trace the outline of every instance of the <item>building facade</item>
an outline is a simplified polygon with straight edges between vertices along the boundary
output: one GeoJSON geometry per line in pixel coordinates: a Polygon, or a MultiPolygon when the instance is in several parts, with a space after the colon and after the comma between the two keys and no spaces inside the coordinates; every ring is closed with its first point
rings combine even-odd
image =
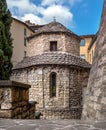
{"type": "Polygon", "coordinates": [[[88,58],[89,60],[88,61],[91,65],[93,62],[94,54],[96,45],[96,41],[95,43],[97,37],[97,33],[93,38],[88,47],[88,58]]]}
{"type": "Polygon", "coordinates": [[[33,35],[29,37],[28,38],[28,57],[25,58],[19,63],[14,67],[13,72],[11,79],[17,81],[30,84],[31,88],[29,93],[30,97],[30,100],[33,100],[38,102],[37,107],[37,111],[40,111],[43,115],[42,119],[80,119],[81,117],[82,110],[83,100],[84,93],[87,85],[88,75],[89,77],[90,64],[80,57],[79,46],[80,41],[80,37],[70,31],[60,23],[54,21],[44,26],[33,35]]]}
{"type": "Polygon", "coordinates": [[[81,37],[80,46],[80,57],[84,59],[91,64],[92,64],[92,60],[94,55],[95,48],[95,44],[96,43],[92,42],[95,36],[96,35],[86,35],[82,36],[79,37],[81,37]]]}
{"type": "Polygon", "coordinates": [[[15,65],[19,62],[26,56],[27,56],[27,42],[26,37],[32,35],[34,32],[28,25],[21,21],[15,18],[12,18],[11,32],[13,41],[13,52],[12,61],[13,65],[15,65]]]}

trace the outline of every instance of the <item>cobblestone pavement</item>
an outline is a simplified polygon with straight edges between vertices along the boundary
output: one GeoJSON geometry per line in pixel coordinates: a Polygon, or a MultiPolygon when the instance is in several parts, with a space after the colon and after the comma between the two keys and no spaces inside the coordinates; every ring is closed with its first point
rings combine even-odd
{"type": "Polygon", "coordinates": [[[88,121],[72,120],[14,120],[4,119],[0,119],[0,130],[106,130],[106,121],[94,121],[96,122],[88,121]]]}

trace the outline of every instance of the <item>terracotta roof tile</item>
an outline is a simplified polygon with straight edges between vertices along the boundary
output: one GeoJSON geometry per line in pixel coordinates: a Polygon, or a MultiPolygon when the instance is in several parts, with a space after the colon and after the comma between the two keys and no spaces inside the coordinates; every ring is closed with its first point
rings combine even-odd
{"type": "Polygon", "coordinates": [[[48,52],[38,55],[30,57],[27,57],[25,58],[12,69],[17,69],[26,68],[31,66],[46,65],[61,65],[76,66],[86,68],[90,68],[91,66],[90,64],[83,59],[78,56],[72,55],[68,53],[52,52],[48,52]]]}

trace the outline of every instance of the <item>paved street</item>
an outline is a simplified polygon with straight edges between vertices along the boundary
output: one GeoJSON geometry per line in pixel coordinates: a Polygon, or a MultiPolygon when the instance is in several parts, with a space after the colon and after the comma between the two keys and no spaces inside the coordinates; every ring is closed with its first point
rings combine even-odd
{"type": "Polygon", "coordinates": [[[106,130],[106,121],[101,121],[103,122],[99,121],[92,122],[88,121],[89,122],[85,121],[75,120],[76,121],[72,120],[16,120],[4,119],[0,119],[0,130],[106,130]]]}

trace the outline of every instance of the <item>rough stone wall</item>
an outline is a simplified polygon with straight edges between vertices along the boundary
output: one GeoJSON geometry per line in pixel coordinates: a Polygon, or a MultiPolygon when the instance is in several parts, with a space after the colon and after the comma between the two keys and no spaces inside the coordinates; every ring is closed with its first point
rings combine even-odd
{"type": "Polygon", "coordinates": [[[86,97],[84,105],[83,115],[82,118],[85,119],[94,119],[98,120],[102,119],[102,120],[106,119],[106,0],[104,0],[104,5],[102,17],[100,28],[98,33],[97,38],[95,42],[96,42],[96,49],[95,51],[93,64],[91,70],[88,84],[87,89],[86,97]]]}
{"type": "Polygon", "coordinates": [[[24,83],[26,83],[26,81],[28,82],[27,83],[31,85],[30,93],[29,94],[30,100],[35,100],[39,103],[38,106],[42,108],[43,107],[51,108],[55,106],[56,107],[60,106],[61,108],[62,106],[66,107],[68,106],[69,108],[69,102],[68,105],[64,98],[65,95],[68,96],[70,95],[66,95],[69,93],[69,69],[61,67],[60,68],[56,67],[33,67],[35,68],[30,68],[27,70],[23,70],[22,72],[22,70],[15,72],[18,74],[13,73],[12,80],[14,80],[18,81],[18,80],[24,83]],[[50,75],[52,72],[56,72],[57,74],[57,88],[56,92],[57,94],[57,98],[50,98],[50,75]],[[64,87],[68,88],[68,93],[65,93],[64,91],[64,87]],[[28,81],[24,79],[22,78],[23,76],[26,77],[28,77],[28,81]],[[28,74],[28,76],[25,75],[28,74]]]}
{"type": "Polygon", "coordinates": [[[29,93],[30,97],[29,95],[30,100],[35,100],[38,102],[37,106],[37,110],[43,112],[43,117],[41,118],[52,119],[57,118],[59,119],[64,118],[69,119],[73,118],[77,119],[81,118],[82,104],[83,103],[82,98],[83,88],[87,86],[87,81],[89,73],[89,71],[71,68],[66,66],[67,67],[57,66],[40,66],[38,67],[34,67],[18,71],[14,71],[13,74],[12,79],[16,80],[20,80],[25,83],[26,82],[31,85],[31,87],[29,93]],[[56,91],[56,97],[51,98],[50,95],[50,75],[53,71],[54,72],[57,74],[56,91]],[[24,79],[20,77],[28,77],[28,79],[24,80],[21,79],[24,79]],[[21,78],[19,79],[17,76],[17,75],[21,78]],[[56,108],[56,112],[55,110],[56,108]]]}
{"type": "MultiPolygon", "coordinates": [[[[25,85],[20,87],[18,86],[8,85],[8,83],[12,83],[12,81],[7,82],[9,81],[3,83],[5,83],[5,87],[4,85],[0,85],[0,118],[6,118],[21,119],[34,119],[35,117],[35,103],[33,102],[29,102],[29,88],[25,88],[25,85]]],[[[0,82],[1,84],[1,80],[0,82]]]]}
{"type": "Polygon", "coordinates": [[[70,94],[69,98],[70,96],[69,104],[70,102],[70,107],[76,107],[81,106],[82,108],[84,97],[85,97],[85,93],[88,80],[89,75],[89,71],[79,70],[73,69],[75,70],[71,70],[70,73],[70,94]]]}
{"type": "Polygon", "coordinates": [[[43,116],[40,118],[45,119],[81,119],[82,108],[53,108],[49,109],[49,108],[44,109],[46,108],[41,108],[40,110],[42,114],[43,112],[43,116]]]}
{"type": "Polygon", "coordinates": [[[80,51],[80,40],[74,36],[75,37],[72,37],[68,35],[66,35],[65,38],[65,42],[66,52],[76,55],[78,55],[79,57],[80,53],[79,55],[80,51]]]}
{"type": "Polygon", "coordinates": [[[74,36],[69,36],[65,34],[41,34],[43,35],[39,35],[29,41],[28,46],[28,52],[29,52],[28,56],[31,56],[40,54],[44,52],[49,52],[50,50],[50,41],[57,41],[57,49],[58,47],[57,51],[66,52],[76,55],[79,55],[79,41],[80,43],[79,39],[78,39],[74,36]]]}
{"type": "Polygon", "coordinates": [[[20,82],[24,83],[28,83],[28,73],[27,75],[28,71],[26,70],[21,70],[23,69],[15,71],[15,74],[14,71],[12,73],[11,80],[20,82]]]}

